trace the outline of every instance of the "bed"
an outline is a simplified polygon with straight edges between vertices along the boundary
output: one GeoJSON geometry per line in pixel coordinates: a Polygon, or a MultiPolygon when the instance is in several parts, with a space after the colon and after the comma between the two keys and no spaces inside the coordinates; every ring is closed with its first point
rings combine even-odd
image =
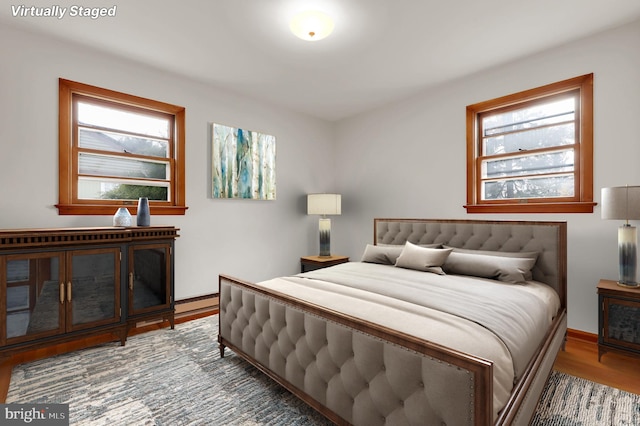
{"type": "Polygon", "coordinates": [[[363,260],[253,284],[224,274],[220,276],[219,341],[221,357],[228,347],[336,424],[375,425],[528,425],[566,334],[566,222],[546,222],[418,219],[374,219],[374,242],[363,247],[363,260]]]}

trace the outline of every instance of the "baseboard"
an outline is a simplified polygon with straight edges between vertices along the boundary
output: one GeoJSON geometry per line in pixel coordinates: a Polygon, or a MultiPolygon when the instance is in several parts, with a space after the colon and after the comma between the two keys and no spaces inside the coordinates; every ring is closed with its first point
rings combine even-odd
{"type": "Polygon", "coordinates": [[[578,340],[590,343],[597,343],[598,339],[597,334],[590,333],[579,330],[567,329],[567,338],[575,340],[578,340]]]}
{"type": "MultiPolygon", "coordinates": [[[[175,301],[175,318],[178,319],[208,312],[218,311],[219,307],[219,293],[179,300],[175,301]]],[[[136,324],[136,328],[158,323],[163,321],[159,320],[152,320],[150,321],[141,321],[136,324]]]]}
{"type": "Polygon", "coordinates": [[[176,317],[200,313],[205,311],[216,310],[219,308],[219,293],[213,294],[186,299],[183,299],[175,302],[175,311],[176,317]]]}

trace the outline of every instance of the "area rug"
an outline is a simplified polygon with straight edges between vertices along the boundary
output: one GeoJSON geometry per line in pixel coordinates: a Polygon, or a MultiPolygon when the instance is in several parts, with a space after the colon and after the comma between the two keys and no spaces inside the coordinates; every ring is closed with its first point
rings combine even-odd
{"type": "Polygon", "coordinates": [[[553,371],[544,390],[531,426],[640,426],[640,395],[634,394],[555,371],[553,371]]]}
{"type": "MultiPolygon", "coordinates": [[[[112,343],[24,364],[14,367],[6,403],[69,403],[71,425],[83,425],[325,425],[330,424],[326,419],[227,349],[227,355],[221,360],[216,340],[218,320],[216,315],[176,325],[176,330],[162,329],[130,337],[125,347],[112,343]]],[[[549,380],[532,425],[574,426],[581,425],[640,425],[640,396],[560,373],[554,372],[549,380]]]]}

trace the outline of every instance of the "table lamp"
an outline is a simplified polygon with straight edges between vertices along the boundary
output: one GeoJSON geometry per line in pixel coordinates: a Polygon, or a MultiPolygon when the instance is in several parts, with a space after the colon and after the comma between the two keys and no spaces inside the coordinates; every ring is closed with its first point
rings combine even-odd
{"type": "Polygon", "coordinates": [[[637,288],[640,286],[637,281],[637,227],[629,225],[629,220],[636,220],[640,219],[640,186],[625,186],[619,187],[602,188],[601,195],[602,210],[601,208],[602,219],[625,220],[625,224],[621,225],[618,230],[619,272],[619,276],[618,285],[625,287],[637,288]]]}
{"type": "Polygon", "coordinates": [[[319,235],[320,251],[319,256],[324,257],[330,256],[330,242],[331,220],[325,216],[330,215],[341,215],[341,194],[326,194],[307,194],[307,215],[321,215],[319,222],[319,235]]]}

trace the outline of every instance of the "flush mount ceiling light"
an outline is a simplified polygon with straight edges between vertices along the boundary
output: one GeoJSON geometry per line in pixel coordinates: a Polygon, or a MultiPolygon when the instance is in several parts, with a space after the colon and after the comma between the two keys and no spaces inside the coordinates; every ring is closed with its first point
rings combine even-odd
{"type": "Polygon", "coordinates": [[[325,38],[333,31],[334,25],[332,18],[324,13],[317,11],[305,11],[294,16],[290,23],[290,30],[298,37],[307,41],[317,41],[325,38]]]}

